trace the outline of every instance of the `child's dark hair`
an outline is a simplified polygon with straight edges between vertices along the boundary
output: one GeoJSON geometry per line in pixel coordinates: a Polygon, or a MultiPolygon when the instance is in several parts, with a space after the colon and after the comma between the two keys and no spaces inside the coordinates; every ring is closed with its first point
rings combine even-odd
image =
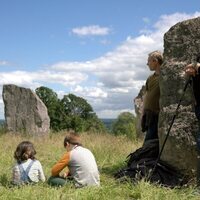
{"type": "Polygon", "coordinates": [[[66,147],[67,143],[74,145],[82,146],[81,141],[80,143],[80,138],[79,134],[73,131],[71,131],[64,139],[64,147],[66,147]]]}
{"type": "Polygon", "coordinates": [[[14,157],[17,161],[18,163],[22,163],[21,162],[30,158],[31,159],[35,159],[36,152],[32,143],[28,141],[24,141],[19,144],[18,145],[14,153],[14,157]]]}

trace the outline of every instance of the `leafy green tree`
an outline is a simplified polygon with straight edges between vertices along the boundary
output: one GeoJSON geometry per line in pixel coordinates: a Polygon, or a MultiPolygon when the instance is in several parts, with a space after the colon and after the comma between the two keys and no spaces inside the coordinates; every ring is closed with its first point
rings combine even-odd
{"type": "Polygon", "coordinates": [[[90,104],[84,99],[73,94],[67,94],[69,95],[64,95],[63,99],[61,101],[65,113],[71,116],[79,116],[79,117],[87,119],[93,111],[93,110],[90,104]]]}
{"type": "Polygon", "coordinates": [[[104,133],[109,131],[106,128],[104,123],[99,119],[95,113],[94,113],[92,114],[91,114],[89,118],[86,121],[85,126],[87,131],[94,132],[99,132],[104,133]]]}
{"type": "Polygon", "coordinates": [[[128,112],[124,112],[120,114],[116,120],[116,121],[113,122],[112,127],[112,133],[116,135],[125,135],[131,139],[136,139],[135,122],[135,117],[132,113],[128,112]]]}
{"type": "Polygon", "coordinates": [[[36,88],[35,92],[36,90],[36,93],[43,102],[46,105],[50,108],[49,106],[54,106],[55,102],[59,101],[58,100],[57,94],[51,89],[43,86],[42,86],[38,88],[36,88]]]}
{"type": "Polygon", "coordinates": [[[76,131],[82,132],[85,131],[96,131],[101,132],[105,130],[105,127],[103,123],[98,118],[94,112],[93,109],[89,103],[83,98],[77,96],[73,94],[67,94],[69,95],[64,95],[63,99],[61,101],[62,106],[63,110],[68,117],[69,115],[70,120],[70,124],[68,128],[70,128],[76,131]]]}
{"type": "Polygon", "coordinates": [[[58,98],[56,93],[52,90],[46,87],[42,86],[38,88],[35,89],[36,93],[46,106],[48,111],[48,114],[50,118],[50,128],[54,130],[60,130],[60,124],[64,117],[62,114],[62,108],[60,106],[60,100],[58,98]]]}
{"type": "Polygon", "coordinates": [[[72,129],[78,132],[91,131],[96,132],[102,132],[106,130],[104,125],[100,119],[98,119],[91,106],[86,100],[73,94],[64,95],[63,99],[58,99],[57,94],[52,90],[46,87],[43,87],[43,86],[36,89],[36,93],[47,107],[49,118],[50,116],[50,126],[52,130],[57,131],[65,129],[70,130],[68,129],[72,129]]]}

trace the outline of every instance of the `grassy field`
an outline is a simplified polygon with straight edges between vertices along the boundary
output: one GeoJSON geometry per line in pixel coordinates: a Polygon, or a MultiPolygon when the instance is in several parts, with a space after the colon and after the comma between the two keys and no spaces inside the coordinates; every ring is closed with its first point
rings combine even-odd
{"type": "Polygon", "coordinates": [[[34,143],[37,153],[36,157],[41,161],[47,179],[50,175],[50,171],[53,164],[58,160],[65,150],[63,147],[63,139],[66,133],[61,133],[57,134],[50,134],[49,136],[41,137],[22,136],[9,134],[4,134],[0,135],[0,199],[11,200],[34,200],[38,199],[45,200],[113,200],[129,200],[133,199],[152,200],[179,200],[177,199],[186,200],[194,200],[200,199],[200,195],[196,194],[195,190],[193,186],[189,186],[186,188],[178,189],[171,189],[162,187],[158,185],[154,185],[147,182],[142,181],[135,185],[128,183],[120,183],[113,178],[113,173],[125,164],[125,159],[128,154],[138,148],[142,144],[139,142],[134,142],[129,140],[125,137],[117,137],[106,134],[102,135],[94,134],[83,134],[82,137],[83,144],[93,152],[96,158],[101,176],[101,187],[88,187],[80,189],[75,189],[73,185],[70,184],[62,188],[49,187],[46,183],[42,183],[32,186],[24,186],[20,188],[10,186],[12,167],[15,162],[13,158],[13,153],[18,143],[24,140],[29,140],[34,143]]]}

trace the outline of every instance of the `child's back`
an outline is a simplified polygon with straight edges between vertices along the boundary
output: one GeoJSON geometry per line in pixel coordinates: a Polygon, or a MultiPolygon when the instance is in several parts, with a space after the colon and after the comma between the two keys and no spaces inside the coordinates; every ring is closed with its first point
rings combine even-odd
{"type": "Polygon", "coordinates": [[[98,169],[95,158],[91,151],[88,149],[83,147],[80,141],[80,137],[77,133],[73,132],[69,132],[71,133],[67,135],[64,140],[64,147],[67,151],[61,158],[52,168],[52,175],[48,181],[49,184],[55,186],[62,186],[66,185],[67,181],[66,177],[73,178],[76,187],[93,186],[99,186],[100,184],[100,178],[98,169]],[[68,167],[68,172],[67,172],[62,175],[60,175],[61,171],[66,167],[68,167]]]}
{"type": "Polygon", "coordinates": [[[23,141],[18,145],[14,154],[14,158],[17,160],[17,164],[13,167],[13,173],[12,180],[13,184],[17,185],[21,184],[36,183],[40,181],[40,180],[44,182],[45,180],[45,178],[41,164],[38,160],[35,159],[35,156],[36,152],[34,148],[32,143],[28,141],[23,141]]]}
{"type": "Polygon", "coordinates": [[[68,167],[69,167],[70,172],[71,176],[75,179],[76,184],[75,184],[77,187],[87,185],[100,185],[99,174],[97,165],[94,157],[90,150],[87,149],[81,146],[76,146],[70,153],[70,158],[68,167]]]}
{"type": "Polygon", "coordinates": [[[40,180],[44,182],[45,180],[45,178],[41,164],[38,160],[35,160],[29,159],[19,164],[16,164],[13,169],[13,184],[21,184],[32,183],[30,182],[36,183],[40,181],[40,180]]]}

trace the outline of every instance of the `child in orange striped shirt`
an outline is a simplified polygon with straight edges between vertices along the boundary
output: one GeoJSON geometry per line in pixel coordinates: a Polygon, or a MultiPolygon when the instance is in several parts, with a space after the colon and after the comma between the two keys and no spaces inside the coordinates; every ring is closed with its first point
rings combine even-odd
{"type": "Polygon", "coordinates": [[[74,182],[76,187],[91,186],[99,186],[100,184],[99,172],[97,166],[94,156],[91,151],[86,148],[84,148],[80,142],[80,136],[76,133],[72,132],[64,138],[64,147],[65,147],[67,151],[55,165],[53,166],[52,171],[52,175],[47,182],[51,185],[62,186],[66,184],[68,179],[65,179],[70,176],[74,182]],[[69,171],[69,173],[64,173],[64,175],[60,177],[60,172],[67,167],[68,167],[69,171]]]}

